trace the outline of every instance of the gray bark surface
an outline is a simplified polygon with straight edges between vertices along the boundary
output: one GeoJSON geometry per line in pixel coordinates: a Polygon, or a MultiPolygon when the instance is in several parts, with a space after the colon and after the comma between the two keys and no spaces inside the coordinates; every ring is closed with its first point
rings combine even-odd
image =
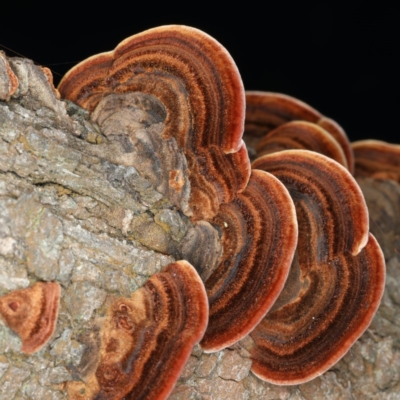
{"type": "MultiPolygon", "coordinates": [[[[137,156],[125,138],[125,131],[102,125],[101,112],[95,114],[100,126],[91,121],[87,112],[71,103],[60,101],[40,68],[28,60],[16,58],[9,63],[21,83],[12,97],[8,95],[8,71],[0,64],[0,294],[31,285],[38,280],[59,282],[62,286],[60,311],[55,334],[43,349],[29,357],[20,352],[21,343],[18,337],[0,321],[0,400],[25,399],[67,399],[63,386],[66,381],[82,379],[91,367],[91,353],[97,344],[93,338],[108,305],[117,296],[128,296],[162,267],[175,260],[184,258],[198,265],[214,266],[220,250],[218,236],[209,225],[202,223],[193,225],[184,213],[190,214],[187,204],[189,189],[185,159],[173,141],[159,144],[157,138],[163,127],[162,106],[153,99],[139,94],[127,100],[127,109],[135,108],[129,117],[135,124],[136,146],[149,149],[151,160],[162,160],[165,154],[174,155],[169,160],[184,178],[184,190],[175,194],[167,190],[157,170],[146,173],[154,164],[141,160],[136,164],[137,156]],[[212,251],[198,251],[206,247],[212,251]]],[[[229,349],[206,355],[197,345],[169,399],[186,399],[400,399],[400,185],[394,182],[364,179],[359,182],[366,197],[370,212],[371,230],[383,248],[387,264],[386,288],[380,308],[370,327],[340,362],[322,376],[302,385],[290,386],[275,386],[259,380],[250,372],[251,362],[247,349],[252,343],[249,337],[229,349]]]]}

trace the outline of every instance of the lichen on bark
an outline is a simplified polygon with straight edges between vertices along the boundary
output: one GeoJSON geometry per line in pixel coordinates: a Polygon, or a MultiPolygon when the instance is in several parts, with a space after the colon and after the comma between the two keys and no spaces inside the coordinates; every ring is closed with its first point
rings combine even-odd
{"type": "MultiPolygon", "coordinates": [[[[183,257],[198,266],[214,267],[220,253],[219,233],[204,221],[193,225],[189,217],[188,198],[190,191],[186,161],[173,139],[158,140],[165,118],[163,107],[156,99],[139,93],[108,99],[94,114],[95,123],[86,111],[71,103],[60,101],[42,69],[26,59],[10,59],[9,64],[22,84],[11,96],[4,95],[0,103],[0,295],[16,289],[26,287],[39,280],[59,282],[62,286],[60,311],[55,333],[49,343],[37,353],[28,357],[20,352],[20,339],[0,321],[0,399],[66,399],[65,382],[82,379],[94,368],[99,325],[107,307],[116,296],[127,296],[168,263],[183,257]],[[125,105],[117,114],[109,112],[114,101],[125,105]],[[173,169],[172,185],[165,184],[172,177],[161,172],[173,169]]],[[[364,179],[360,183],[369,205],[371,228],[384,250],[387,263],[386,289],[381,306],[371,326],[341,361],[321,377],[298,386],[275,386],[261,381],[250,372],[249,337],[230,348],[214,354],[206,354],[196,346],[170,399],[354,399],[358,398],[395,399],[400,391],[400,248],[400,186],[395,182],[364,179]]],[[[9,72],[0,64],[0,97],[9,87],[9,72]]]]}

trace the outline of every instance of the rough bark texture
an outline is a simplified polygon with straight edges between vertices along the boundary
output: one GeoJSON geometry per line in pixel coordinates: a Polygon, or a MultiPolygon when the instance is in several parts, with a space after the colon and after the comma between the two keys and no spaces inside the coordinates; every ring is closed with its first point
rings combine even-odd
{"type": "MultiPolygon", "coordinates": [[[[14,59],[9,63],[20,81],[20,86],[12,96],[7,93],[9,74],[0,64],[0,80],[3,96],[0,106],[0,295],[12,290],[29,286],[38,280],[57,281],[62,285],[61,306],[56,331],[49,343],[37,353],[30,356],[20,353],[21,342],[18,337],[0,321],[0,399],[66,399],[63,382],[80,379],[91,366],[91,353],[96,345],[97,323],[115,296],[127,296],[166,264],[180,258],[191,259],[193,264],[213,263],[220,250],[217,236],[210,242],[211,227],[203,224],[193,225],[185,215],[173,206],[167,192],[155,181],[157,173],[146,175],[140,167],[129,165],[133,150],[124,142],[123,135],[102,133],[86,112],[73,104],[59,101],[41,69],[26,60],[14,59]],[[201,241],[207,241],[208,252],[199,251],[201,241]]],[[[247,338],[233,347],[214,354],[206,354],[196,346],[170,399],[400,399],[400,185],[394,182],[363,179],[360,183],[369,205],[371,229],[384,250],[387,263],[386,290],[379,310],[371,326],[340,362],[322,376],[306,384],[295,386],[275,386],[261,381],[250,372],[251,362],[247,349],[251,344],[251,339],[247,338]]],[[[136,128],[152,140],[164,126],[158,103],[139,94],[135,101],[137,114],[136,128]]],[[[183,158],[179,164],[182,178],[187,179],[186,164],[183,158]]],[[[172,142],[167,145],[179,157],[183,157],[172,142]]],[[[187,197],[186,191],[178,201],[184,209],[187,197]]]]}

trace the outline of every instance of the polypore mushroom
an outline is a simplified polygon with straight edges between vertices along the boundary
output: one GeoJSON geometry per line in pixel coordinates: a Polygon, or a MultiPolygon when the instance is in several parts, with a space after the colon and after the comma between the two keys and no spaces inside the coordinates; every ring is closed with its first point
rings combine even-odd
{"type": "Polygon", "coordinates": [[[119,44],[114,51],[93,56],[77,65],[65,75],[59,86],[61,96],[89,110],[93,111],[102,98],[111,93],[143,92],[157,97],[166,109],[165,128],[161,136],[165,139],[174,137],[180,147],[184,149],[189,168],[191,188],[190,202],[194,219],[204,219],[211,218],[218,212],[219,204],[231,201],[237,193],[245,188],[250,174],[250,167],[246,149],[242,140],[245,100],[243,85],[235,63],[223,46],[206,34],[194,28],[170,25],[151,29],[128,38],[119,44]]]}
{"type": "Polygon", "coordinates": [[[207,270],[202,272],[200,268],[200,275],[206,274],[205,284],[210,304],[209,325],[200,346],[206,351],[216,351],[226,347],[241,339],[255,327],[273,304],[283,287],[286,280],[297,242],[297,225],[294,205],[286,189],[274,176],[263,171],[253,170],[247,188],[230,203],[222,205],[218,214],[211,222],[219,227],[222,232],[223,253],[215,270],[211,273],[207,270]]]}
{"type": "Polygon", "coordinates": [[[68,383],[69,398],[78,399],[135,399],[158,400],[165,399],[172,390],[194,346],[203,336],[208,320],[208,302],[203,283],[194,268],[187,261],[178,261],[167,266],[159,273],[152,276],[141,289],[134,292],[130,298],[118,298],[110,306],[100,332],[101,341],[99,359],[95,372],[85,379],[89,384],[88,388],[83,383],[73,382],[68,383]]]}
{"type": "Polygon", "coordinates": [[[254,145],[256,145],[260,138],[272,130],[288,122],[298,120],[306,121],[314,123],[320,126],[330,133],[342,148],[346,158],[349,171],[353,174],[354,166],[354,159],[351,146],[346,134],[342,128],[333,120],[325,117],[316,110],[307,104],[293,97],[283,94],[270,92],[252,91],[246,91],[246,118],[245,129],[246,139],[254,145]]]}
{"type": "Polygon", "coordinates": [[[137,100],[126,96],[139,91],[156,98],[165,109],[164,129],[159,136],[166,141],[174,137],[187,158],[191,192],[189,204],[193,210],[193,220],[205,219],[220,228],[222,233],[223,253],[217,266],[195,265],[205,281],[210,301],[210,319],[208,332],[201,345],[210,352],[232,344],[247,334],[258,322],[271,306],[283,286],[291,261],[296,243],[297,229],[293,206],[286,190],[276,179],[264,173],[255,172],[249,186],[250,166],[246,148],[242,139],[244,116],[244,90],[238,71],[228,52],[216,41],[202,32],[185,26],[166,26],[147,31],[126,39],[112,52],[92,57],[73,68],[62,80],[59,87],[62,96],[92,111],[92,116],[109,135],[121,133],[122,118],[137,100]],[[108,124],[116,119],[120,122],[116,129],[111,129],[108,124]],[[117,115],[114,110],[116,104],[123,110],[117,115]]]}
{"type": "Polygon", "coordinates": [[[40,350],[48,341],[53,334],[56,324],[58,313],[60,294],[60,284],[53,282],[39,282],[30,287],[13,291],[1,297],[0,298],[0,316],[5,322],[20,338],[22,342],[21,351],[27,354],[31,354],[40,350]]]}
{"type": "Polygon", "coordinates": [[[365,140],[352,143],[355,159],[355,177],[372,177],[378,179],[391,179],[400,183],[400,145],[396,145],[376,140],[365,140]]]}
{"type": "Polygon", "coordinates": [[[256,148],[257,152],[257,157],[279,151],[293,149],[311,150],[325,155],[333,159],[347,168],[347,161],[340,145],[333,137],[333,136],[320,126],[311,122],[301,121],[292,121],[282,125],[268,133],[265,137],[261,139],[256,148]]]}
{"type": "Polygon", "coordinates": [[[299,236],[296,256],[286,285],[273,308],[251,334],[256,343],[252,351],[253,366],[252,370],[259,377],[275,384],[298,384],[310,380],[323,373],[340,359],[367,328],[376,312],[384,289],[385,271],[385,261],[381,250],[373,236],[369,234],[368,213],[361,190],[348,171],[336,162],[320,154],[304,150],[288,150],[261,157],[253,163],[253,167],[268,171],[276,176],[288,189],[295,203],[299,227],[299,236]]]}
{"type": "MultiPolygon", "coordinates": [[[[59,88],[62,96],[89,110],[100,124],[116,120],[138,100],[138,92],[158,101],[164,127],[159,137],[166,141],[173,138],[186,155],[190,186],[190,210],[185,213],[195,222],[204,219],[219,229],[223,248],[218,265],[195,265],[205,282],[210,305],[209,324],[200,346],[207,351],[215,351],[232,344],[247,334],[263,319],[253,335],[256,343],[253,353],[255,371],[266,379],[280,383],[295,383],[310,379],[324,371],[345,352],[366,327],[377,306],[382,292],[384,265],[379,248],[372,237],[368,242],[368,218],[361,192],[348,172],[326,157],[309,152],[280,153],[276,160],[288,159],[282,173],[291,191],[300,193],[296,199],[303,240],[299,246],[287,289],[278,297],[284,285],[297,241],[297,226],[294,207],[288,192],[278,180],[266,172],[253,170],[251,177],[247,152],[241,137],[244,113],[244,91],[236,66],[225,49],[209,36],[195,29],[182,26],[167,26],[149,30],[126,39],[112,52],[91,57],[71,70],[61,82],[59,88]],[[274,362],[275,374],[269,375],[268,343],[265,338],[269,335],[268,318],[276,318],[278,328],[285,325],[287,309],[296,309],[293,315],[289,312],[288,330],[293,334],[287,347],[295,356],[311,350],[306,356],[308,368],[305,373],[299,372],[297,359],[287,368],[290,358],[280,347],[274,362]],[[328,326],[343,326],[347,321],[349,325],[332,345],[332,351],[320,351],[318,357],[312,358],[312,345],[326,347],[328,326]],[[342,310],[342,302],[350,293],[355,295],[358,301],[368,301],[373,305],[354,318],[354,307],[348,312],[342,310]],[[305,334],[307,328],[314,325],[321,339],[305,334]],[[118,115],[110,111],[116,103],[126,108],[118,115]],[[279,298],[270,316],[262,318],[279,298]],[[345,294],[337,293],[340,285],[344,285],[345,294]],[[292,169],[297,180],[291,187],[292,169]],[[370,265],[371,258],[376,260],[376,268],[370,265]],[[296,307],[299,303],[304,307],[304,313],[296,307]],[[377,285],[372,284],[371,277],[377,278],[377,285]],[[283,358],[283,367],[275,360],[283,358]],[[283,322],[275,316],[284,314],[283,322]],[[360,267],[366,270],[361,279],[360,267]],[[321,300],[312,297],[321,293],[321,300]],[[289,374],[282,379],[282,371],[289,374]]],[[[158,332],[159,324],[147,324],[154,318],[165,327],[161,314],[156,318],[144,312],[146,304],[157,299],[146,295],[148,287],[132,295],[134,300],[122,299],[114,304],[101,331],[102,344],[96,373],[90,378],[92,393],[100,398],[154,396],[147,391],[148,383],[160,376],[159,396],[169,392],[175,381],[157,367],[164,363],[168,370],[175,371],[167,359],[151,358],[155,353],[170,354],[179,332],[185,330],[181,323],[170,331],[161,330],[161,339],[154,333],[148,342],[138,340],[147,332],[158,332]],[[167,346],[150,354],[148,349],[156,349],[160,340],[167,346]],[[134,323],[143,325],[143,330],[133,330],[134,323]],[[133,314],[133,309],[139,316],[137,321],[133,314]]],[[[306,120],[289,125],[320,132],[329,131],[342,144],[346,159],[337,145],[335,158],[352,167],[352,154],[346,136],[339,126],[310,107],[288,96],[266,93],[248,93],[248,122],[264,131],[292,120],[306,120]]],[[[170,187],[179,192],[185,187],[184,172],[177,177],[173,172],[186,170],[180,166],[167,174],[170,187]]],[[[165,312],[169,324],[176,312],[165,312]]],[[[272,341],[286,339],[279,332],[272,341]]],[[[159,297],[164,297],[154,289],[152,295],[159,297]]],[[[119,133],[111,129],[106,135],[119,133]]]]}

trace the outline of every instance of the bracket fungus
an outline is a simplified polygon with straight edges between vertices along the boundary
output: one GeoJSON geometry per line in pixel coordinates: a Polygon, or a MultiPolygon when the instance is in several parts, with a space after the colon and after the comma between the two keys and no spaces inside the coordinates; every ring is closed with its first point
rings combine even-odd
{"type": "Polygon", "coordinates": [[[208,302],[203,283],[195,269],[187,261],[179,261],[168,265],[159,273],[152,276],[143,287],[132,293],[131,298],[117,298],[108,309],[105,321],[100,330],[100,347],[99,358],[95,372],[86,378],[89,383],[89,387],[79,382],[70,382],[66,388],[71,399],[131,399],[140,400],[165,399],[172,390],[194,346],[203,336],[208,320],[208,302]]]}
{"type": "Polygon", "coordinates": [[[166,109],[165,129],[162,133],[162,138],[166,139],[174,137],[180,148],[184,149],[190,171],[191,195],[190,203],[195,220],[211,218],[218,212],[219,204],[231,201],[237,193],[245,189],[250,173],[250,166],[245,145],[242,138],[245,108],[245,97],[243,85],[235,63],[224,47],[207,34],[194,28],[183,26],[171,25],[151,29],[130,37],[119,44],[114,51],[93,56],[77,65],[64,76],[58,88],[62,97],[76,103],[92,112],[104,97],[112,93],[142,92],[156,97],[166,109]]]}
{"type": "Polygon", "coordinates": [[[8,101],[13,94],[15,93],[18,88],[18,79],[11,67],[4,53],[5,52],[0,51],[0,100],[8,101]]]}
{"type": "Polygon", "coordinates": [[[174,137],[187,158],[191,193],[189,204],[193,212],[192,221],[205,220],[219,227],[222,233],[223,251],[217,266],[213,265],[211,270],[202,265],[195,265],[205,281],[210,303],[210,322],[202,347],[208,351],[216,351],[241,339],[256,325],[269,308],[282,288],[290,266],[296,244],[297,228],[292,202],[285,188],[273,177],[261,172],[254,172],[249,183],[251,169],[246,147],[242,139],[244,120],[244,88],[236,66],[228,52],[213,38],[194,28],[173,25],[151,29],[126,39],[112,52],[94,56],[79,64],[66,74],[59,85],[60,95],[90,110],[97,121],[109,121],[110,107],[116,104],[125,107],[127,100],[118,96],[139,92],[153,96],[165,107],[166,113],[161,139],[166,140],[174,137]],[[254,281],[259,289],[254,291],[254,281]]]}
{"type": "Polygon", "coordinates": [[[257,152],[257,157],[279,151],[293,149],[311,150],[328,156],[347,168],[347,161],[340,145],[325,129],[318,125],[310,122],[302,121],[292,121],[282,125],[270,132],[265,137],[261,139],[256,148],[257,152]]]}
{"type": "Polygon", "coordinates": [[[55,329],[58,313],[60,297],[60,285],[55,282],[39,282],[30,287],[13,291],[5,295],[0,297],[0,316],[5,322],[20,338],[22,342],[21,351],[27,354],[31,354],[40,350],[48,341],[53,334],[55,329]]]}
{"type": "Polygon", "coordinates": [[[291,96],[279,93],[256,91],[246,91],[246,115],[245,132],[251,141],[256,145],[260,138],[266,135],[271,131],[280,126],[288,122],[295,121],[305,121],[314,123],[329,132],[342,148],[347,162],[347,167],[352,174],[354,170],[354,158],[351,146],[347,136],[343,129],[333,120],[324,116],[316,110],[307,104],[291,96]]]}
{"type": "Polygon", "coordinates": [[[202,348],[208,352],[220,350],[240,340],[254,328],[271,307],[282,289],[287,277],[297,243],[297,224],[294,206],[289,194],[281,182],[272,175],[265,172],[254,169],[246,189],[232,202],[221,206],[220,212],[211,222],[220,227],[222,234],[223,253],[217,267],[205,281],[210,307],[210,316],[209,325],[201,344],[202,348]]]}
{"type": "Polygon", "coordinates": [[[383,293],[385,277],[385,262],[382,251],[373,236],[369,234],[368,213],[361,190],[347,170],[334,161],[320,154],[304,150],[288,150],[261,157],[253,163],[253,167],[265,170],[275,175],[288,189],[295,203],[299,227],[299,236],[295,259],[286,285],[273,308],[251,334],[256,343],[252,351],[253,364],[252,369],[257,376],[275,384],[299,384],[319,376],[339,360],[368,327],[376,311],[383,293]]]}
{"type": "Polygon", "coordinates": [[[252,352],[253,372],[262,379],[279,384],[295,384],[307,381],[321,374],[341,358],[369,324],[377,308],[383,291],[385,266],[380,246],[368,232],[368,215],[361,191],[349,172],[353,170],[353,152],[346,135],[340,126],[303,102],[286,95],[264,92],[245,92],[237,67],[226,49],[210,36],[192,27],[172,25],[151,29],[127,38],[112,51],[88,58],[67,73],[58,88],[62,97],[87,109],[106,137],[124,136],[126,151],[119,161],[133,168],[132,160],[146,168],[152,163],[156,164],[146,176],[175,208],[189,217],[198,230],[174,249],[173,257],[185,255],[188,261],[179,261],[169,265],[128,298],[118,298],[109,307],[99,334],[99,350],[96,361],[82,382],[69,382],[66,386],[71,399],[165,399],[171,391],[196,342],[207,352],[217,351],[233,344],[250,333],[255,342],[252,352]],[[290,147],[314,149],[332,158],[306,150],[287,150],[263,156],[255,161],[252,170],[243,138],[244,123],[245,133],[262,153],[290,147]],[[129,124],[149,110],[151,115],[145,122],[158,127],[138,138],[129,124]],[[203,249],[194,248],[197,243],[219,243],[208,258],[200,255],[203,249]],[[137,155],[130,151],[137,145],[137,155]]]}
{"type": "Polygon", "coordinates": [[[363,140],[352,143],[355,159],[355,177],[367,177],[369,176],[378,179],[391,179],[400,183],[400,146],[385,142],[376,140],[363,140]]]}

